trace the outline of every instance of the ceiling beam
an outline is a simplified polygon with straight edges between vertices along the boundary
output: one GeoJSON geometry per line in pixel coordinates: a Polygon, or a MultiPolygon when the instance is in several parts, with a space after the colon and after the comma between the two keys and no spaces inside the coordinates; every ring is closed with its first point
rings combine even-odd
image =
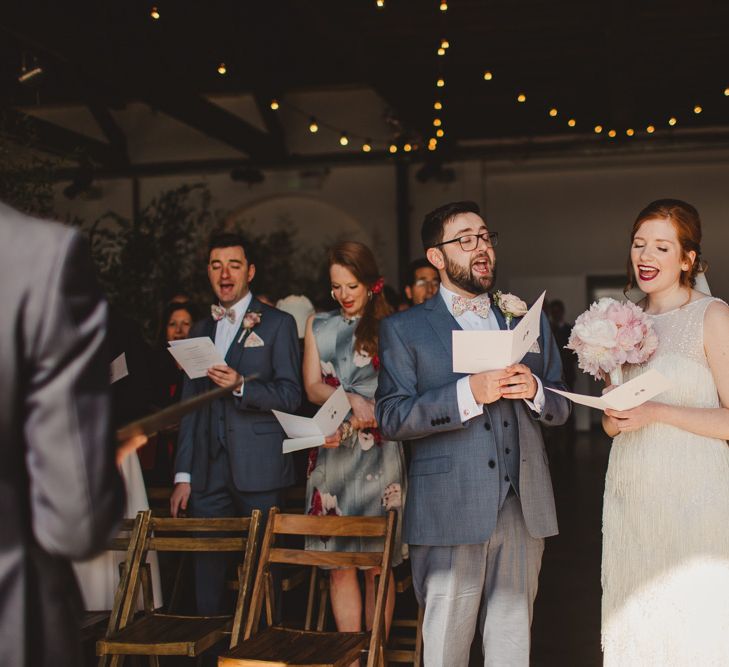
{"type": "Polygon", "coordinates": [[[8,138],[20,144],[61,157],[108,167],[119,164],[119,155],[113,146],[9,107],[5,107],[0,112],[3,133],[8,138]]]}

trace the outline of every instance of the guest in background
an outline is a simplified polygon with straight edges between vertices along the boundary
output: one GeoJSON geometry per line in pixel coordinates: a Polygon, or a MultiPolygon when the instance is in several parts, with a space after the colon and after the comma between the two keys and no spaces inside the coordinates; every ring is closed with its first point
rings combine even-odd
{"type": "Polygon", "coordinates": [[[557,298],[549,302],[547,310],[551,328],[561,356],[565,382],[572,391],[576,377],[576,355],[566,348],[573,326],[565,321],[565,307],[563,302],[557,298]]]}
{"type": "Polygon", "coordinates": [[[404,289],[406,297],[410,301],[411,305],[418,305],[435,295],[438,291],[440,284],[440,279],[437,271],[425,257],[412,261],[409,268],[408,283],[404,289]]]}
{"type": "MultiPolygon", "coordinates": [[[[321,406],[340,385],[345,389],[353,413],[343,427],[341,441],[312,450],[307,488],[307,512],[311,515],[381,515],[389,508],[402,508],[405,491],[405,475],[402,445],[398,442],[385,440],[380,436],[374,414],[374,397],[379,370],[378,343],[380,320],[392,312],[382,293],[384,280],[380,277],[375,259],[369,247],[357,242],[342,242],[333,247],[329,254],[329,271],[333,297],[341,307],[337,310],[312,316],[307,324],[303,371],[306,394],[313,403],[321,406]]],[[[360,632],[363,604],[356,570],[351,567],[330,570],[330,593],[337,629],[341,632],[360,632]]],[[[317,537],[307,539],[307,549],[322,551],[333,550],[364,551],[382,548],[371,540],[331,537],[327,541],[317,537]]],[[[370,629],[374,611],[374,579],[377,569],[368,569],[364,571],[365,587],[365,620],[370,629]]],[[[387,626],[391,622],[394,605],[394,580],[390,581],[386,609],[387,626]]],[[[392,565],[402,561],[399,527],[392,565]]]]}
{"type": "MultiPolygon", "coordinates": [[[[167,349],[169,341],[186,339],[197,316],[196,310],[190,302],[171,302],[165,308],[162,321],[163,325],[153,365],[154,371],[154,399],[155,409],[160,410],[180,401],[184,373],[167,349]]],[[[160,433],[139,453],[145,478],[148,484],[161,485],[171,485],[173,480],[173,472],[178,430],[176,427],[160,433]]]]}
{"type": "Polygon", "coordinates": [[[296,322],[298,337],[303,347],[303,342],[306,329],[306,323],[309,317],[315,313],[315,308],[309,298],[303,295],[298,295],[292,294],[284,298],[279,299],[275,307],[293,316],[296,322]]]}

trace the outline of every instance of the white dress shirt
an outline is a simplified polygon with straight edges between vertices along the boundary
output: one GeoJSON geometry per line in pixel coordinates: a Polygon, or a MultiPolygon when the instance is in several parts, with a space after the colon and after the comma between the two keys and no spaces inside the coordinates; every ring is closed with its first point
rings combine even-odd
{"type": "MultiPolygon", "coordinates": [[[[470,387],[469,376],[457,380],[457,399],[461,420],[464,422],[483,413],[483,404],[477,403],[470,387]]],[[[489,310],[488,317],[484,318],[472,311],[464,311],[459,317],[454,317],[463,330],[500,330],[499,323],[494,313],[492,304],[491,310],[489,310]]],[[[540,379],[534,375],[537,385],[537,391],[533,400],[524,399],[529,408],[540,414],[545,402],[543,387],[540,379]]],[[[453,315],[453,297],[457,295],[448,289],[441,282],[440,289],[440,296],[443,300],[449,312],[453,315]]]]}
{"type": "MultiPolygon", "coordinates": [[[[244,317],[250,305],[252,298],[252,293],[249,291],[247,295],[230,307],[234,310],[235,316],[235,322],[230,322],[227,316],[218,321],[215,334],[214,345],[224,359],[242,323],[244,317]]],[[[179,472],[175,474],[174,483],[191,483],[191,473],[184,472],[179,472]]],[[[243,395],[244,384],[240,388],[233,392],[233,396],[240,397],[243,395]]]]}

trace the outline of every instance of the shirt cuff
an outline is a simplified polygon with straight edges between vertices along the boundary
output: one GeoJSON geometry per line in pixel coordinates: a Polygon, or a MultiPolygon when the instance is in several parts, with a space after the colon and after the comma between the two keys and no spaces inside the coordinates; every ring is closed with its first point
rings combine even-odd
{"type": "Polygon", "coordinates": [[[537,392],[532,400],[524,399],[525,403],[529,406],[529,408],[538,414],[541,414],[545,404],[545,396],[541,380],[535,375],[534,377],[537,384],[537,392]]]}
{"type": "Polygon", "coordinates": [[[469,376],[465,376],[457,381],[457,400],[461,421],[464,423],[472,418],[483,414],[483,405],[476,402],[471,389],[469,380],[469,376]]]}
{"type": "Polygon", "coordinates": [[[243,394],[243,391],[245,386],[245,382],[243,382],[239,388],[233,391],[233,396],[237,398],[241,398],[243,394]]]}
{"type": "Polygon", "coordinates": [[[182,483],[191,483],[191,473],[179,472],[175,474],[174,481],[175,484],[182,483]]]}

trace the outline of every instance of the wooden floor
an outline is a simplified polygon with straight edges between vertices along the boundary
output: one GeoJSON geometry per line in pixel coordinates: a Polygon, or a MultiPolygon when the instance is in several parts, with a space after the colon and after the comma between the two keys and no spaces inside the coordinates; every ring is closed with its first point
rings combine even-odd
{"type": "MultiPolygon", "coordinates": [[[[532,633],[533,640],[531,664],[535,667],[591,667],[602,665],[600,646],[600,572],[602,495],[610,441],[601,433],[581,433],[571,446],[562,433],[547,443],[558,511],[560,535],[546,541],[538,595],[535,606],[532,633]]],[[[284,604],[284,616],[299,618],[303,616],[304,597],[296,592],[287,594],[284,604]]],[[[396,616],[414,616],[415,603],[411,593],[398,596],[396,616]]],[[[475,636],[472,648],[470,667],[483,665],[479,636],[475,636]]],[[[195,660],[184,658],[162,658],[162,667],[194,665],[195,660]]],[[[206,664],[215,665],[214,657],[206,664]]]]}

